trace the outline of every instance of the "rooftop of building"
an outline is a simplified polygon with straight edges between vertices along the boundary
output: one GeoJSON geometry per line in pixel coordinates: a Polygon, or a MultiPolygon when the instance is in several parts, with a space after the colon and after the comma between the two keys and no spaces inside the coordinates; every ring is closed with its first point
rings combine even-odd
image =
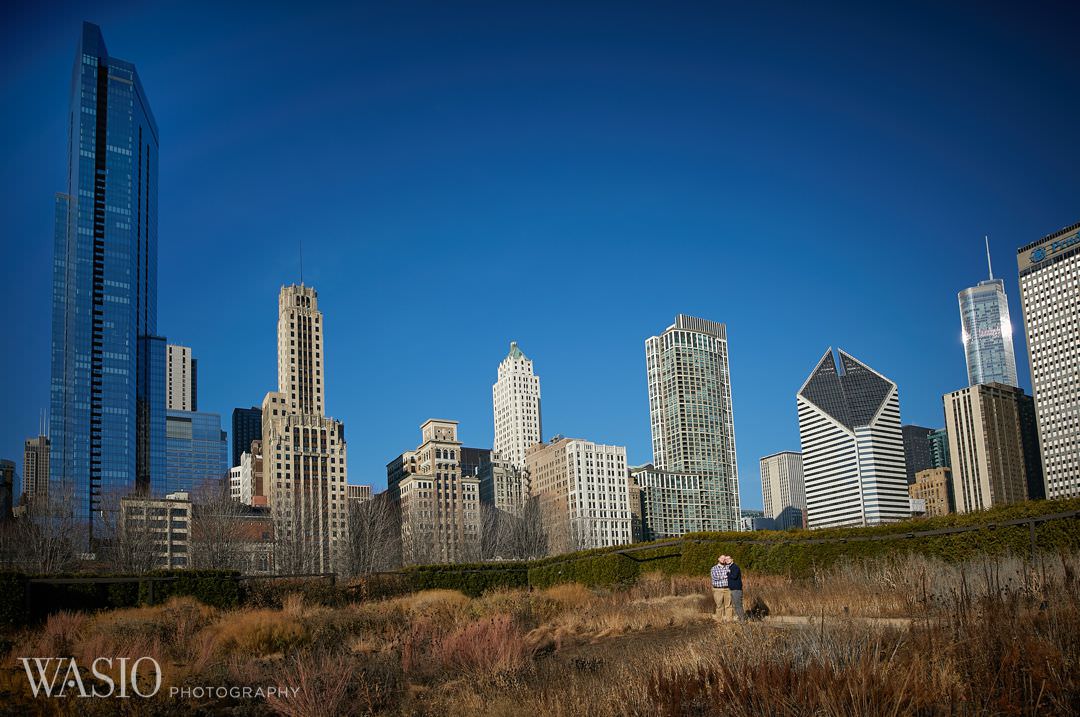
{"type": "Polygon", "coordinates": [[[1018,255],[1033,248],[1044,242],[1055,238],[1061,235],[1080,228],[1080,222],[1064,227],[1056,231],[1050,233],[1039,239],[1021,247],[1017,251],[1018,255]]]}

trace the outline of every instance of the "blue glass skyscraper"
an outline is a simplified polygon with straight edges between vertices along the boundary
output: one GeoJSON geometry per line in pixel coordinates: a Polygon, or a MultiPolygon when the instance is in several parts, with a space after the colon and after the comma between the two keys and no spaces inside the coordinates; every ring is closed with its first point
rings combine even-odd
{"type": "Polygon", "coordinates": [[[211,488],[215,485],[220,486],[228,471],[228,452],[227,433],[221,429],[220,415],[215,413],[168,410],[166,419],[167,473],[166,483],[160,492],[167,493],[178,491],[194,492],[211,488]]]}
{"type": "Polygon", "coordinates": [[[67,187],[56,199],[50,398],[51,420],[50,480],[56,495],[70,495],[77,517],[87,521],[92,541],[95,520],[112,495],[151,490],[165,478],[165,340],[156,335],[158,130],[134,65],[109,56],[99,27],[84,22],[73,71],[70,98],[67,187]]]}
{"type": "MultiPolygon", "coordinates": [[[[1016,387],[1018,382],[1010,316],[1004,283],[1001,279],[993,279],[991,267],[989,279],[982,281],[977,285],[959,292],[958,296],[962,325],[962,334],[966,358],[969,386],[996,382],[1016,387]]],[[[988,269],[990,265],[989,247],[987,243],[988,269]]]]}

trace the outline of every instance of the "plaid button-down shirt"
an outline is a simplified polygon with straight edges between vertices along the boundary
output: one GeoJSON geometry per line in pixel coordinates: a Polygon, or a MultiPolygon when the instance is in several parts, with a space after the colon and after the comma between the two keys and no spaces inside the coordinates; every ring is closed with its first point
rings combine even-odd
{"type": "Polygon", "coordinates": [[[730,569],[730,565],[721,565],[717,564],[712,567],[711,572],[711,580],[713,588],[724,588],[728,587],[728,574],[730,569]]]}

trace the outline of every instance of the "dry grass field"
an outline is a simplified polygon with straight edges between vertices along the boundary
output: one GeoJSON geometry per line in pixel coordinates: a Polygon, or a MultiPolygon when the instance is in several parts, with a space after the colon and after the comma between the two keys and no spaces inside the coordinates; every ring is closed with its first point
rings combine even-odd
{"type": "Polygon", "coordinates": [[[1080,704],[1080,600],[1076,556],[1058,556],[1031,565],[1015,559],[954,566],[921,562],[845,566],[803,580],[747,575],[746,604],[767,604],[771,617],[742,624],[714,624],[705,579],[649,574],[624,591],[592,591],[574,583],[539,591],[494,591],[474,600],[453,591],[429,591],[399,598],[327,608],[290,596],[282,609],[215,610],[189,599],[174,599],[165,605],[92,614],[57,613],[43,626],[13,634],[0,681],[0,708],[12,714],[279,714],[305,717],[362,714],[451,715],[1074,715],[1080,704]],[[155,699],[32,699],[19,655],[73,656],[84,666],[98,656],[153,656],[163,666],[164,686],[155,699]],[[171,697],[169,687],[285,685],[299,689],[294,697],[259,699],[171,697]],[[814,619],[795,626],[777,616],[806,616],[814,619]]]}

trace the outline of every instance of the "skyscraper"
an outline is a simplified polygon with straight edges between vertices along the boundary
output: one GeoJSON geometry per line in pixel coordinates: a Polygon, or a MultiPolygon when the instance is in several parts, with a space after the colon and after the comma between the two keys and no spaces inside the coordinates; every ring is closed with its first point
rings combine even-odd
{"type": "Polygon", "coordinates": [[[962,337],[965,349],[969,385],[996,382],[1013,386],[1017,385],[1017,374],[1008,304],[1003,280],[993,278],[987,239],[987,255],[989,278],[970,288],[965,289],[958,293],[958,297],[962,326],[962,337]]]}
{"type": "Polygon", "coordinates": [[[1042,464],[1047,498],[1080,497],[1080,222],[1018,249],[1019,280],[1042,464]]]}
{"type": "Polygon", "coordinates": [[[49,463],[50,441],[47,436],[40,435],[34,438],[26,440],[24,444],[24,460],[23,495],[30,501],[47,499],[49,486],[49,463]]]}
{"type": "Polygon", "coordinates": [[[278,329],[278,391],[266,393],[262,408],[262,440],[263,474],[274,522],[274,532],[279,542],[278,567],[289,571],[328,572],[333,569],[339,548],[347,538],[346,444],[343,423],[324,416],[324,356],[323,315],[318,308],[317,293],[311,286],[282,286],[279,297],[278,329]]]}
{"type": "Polygon", "coordinates": [[[70,492],[77,516],[88,523],[90,539],[94,538],[94,520],[105,495],[152,489],[161,481],[165,468],[165,428],[164,339],[157,336],[157,219],[158,131],[134,64],[109,56],[99,27],[84,22],[75,60],[70,97],[67,187],[56,198],[52,322],[50,405],[50,478],[54,488],[70,492]]]}
{"type": "Polygon", "coordinates": [[[952,462],[952,480],[956,511],[963,513],[1023,501],[1029,497],[1029,481],[1042,488],[1041,462],[1030,452],[1038,450],[1030,399],[1021,389],[998,382],[971,386],[945,395],[943,401],[952,462]]]}
{"type": "Polygon", "coordinates": [[[159,492],[170,493],[180,491],[194,493],[224,480],[227,472],[228,447],[226,431],[221,430],[220,415],[215,413],[172,410],[167,412],[167,467],[164,490],[159,492]]]}
{"type": "Polygon", "coordinates": [[[480,556],[480,514],[479,479],[474,476],[463,476],[461,472],[461,445],[457,433],[458,421],[429,418],[421,427],[423,443],[414,451],[408,451],[388,464],[388,492],[392,501],[400,509],[403,558],[406,563],[451,563],[478,560],[480,556]]]}
{"type": "Polygon", "coordinates": [[[262,439],[262,410],[258,407],[233,409],[231,422],[232,450],[232,466],[240,465],[241,456],[245,453],[251,453],[251,443],[262,439]]]}
{"type": "Polygon", "coordinates": [[[908,424],[902,426],[907,481],[910,486],[915,480],[915,473],[933,467],[933,459],[931,451],[930,436],[934,429],[908,424]]]}
{"type": "Polygon", "coordinates": [[[764,517],[773,519],[778,529],[803,528],[806,508],[805,482],[802,455],[794,451],[783,451],[760,458],[759,464],[762,484],[764,517]]]}
{"type": "Polygon", "coordinates": [[[498,366],[497,381],[492,387],[495,434],[493,448],[512,468],[519,469],[524,468],[526,454],[529,448],[542,440],[540,382],[534,371],[533,362],[526,357],[515,342],[511,342],[509,353],[498,366]]]}
{"type": "Polygon", "coordinates": [[[797,394],[797,402],[807,500],[807,523],[809,528],[875,525],[911,517],[907,485],[898,393],[894,383],[843,351],[839,351],[839,365],[829,348],[797,394]]]}
{"type": "Polygon", "coordinates": [[[700,474],[711,513],[717,516],[724,530],[738,530],[740,516],[736,452],[726,325],[680,314],[661,335],[647,338],[645,346],[654,468],[664,472],[700,474]]]}
{"type": "Polygon", "coordinates": [[[930,447],[932,468],[951,468],[951,459],[949,451],[948,434],[945,428],[932,430],[928,437],[930,447]]]}
{"type": "Polygon", "coordinates": [[[166,377],[167,395],[167,410],[197,411],[197,361],[194,357],[189,347],[167,344],[166,349],[166,359],[167,373],[166,377]]]}

